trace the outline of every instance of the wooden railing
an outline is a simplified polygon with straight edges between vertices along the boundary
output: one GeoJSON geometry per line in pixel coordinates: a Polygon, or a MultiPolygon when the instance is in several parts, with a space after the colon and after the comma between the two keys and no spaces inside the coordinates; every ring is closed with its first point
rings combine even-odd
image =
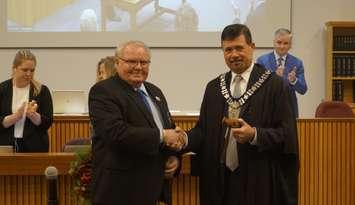
{"type": "MultiPolygon", "coordinates": [[[[299,147],[300,153],[299,194],[299,205],[355,205],[355,119],[299,119],[297,123],[298,127],[299,147]]],[[[51,152],[57,152],[61,151],[64,144],[71,139],[79,137],[90,137],[88,116],[56,116],[53,125],[50,130],[50,148],[51,152]]],[[[33,183],[43,188],[44,184],[40,176],[36,176],[28,178],[24,177],[14,178],[14,176],[0,176],[0,199],[0,204],[34,204],[43,205],[37,199],[35,204],[28,200],[29,196],[23,197],[25,193],[25,189],[34,189],[33,183]],[[1,200],[11,190],[20,190],[17,195],[18,203],[9,203],[7,198],[6,203],[1,200]],[[20,185],[16,187],[12,187],[8,184],[15,182],[20,185]],[[25,184],[21,189],[20,184],[25,184]],[[30,186],[28,181],[31,181],[30,186]]],[[[199,204],[198,193],[198,177],[190,176],[190,157],[186,155],[183,159],[183,167],[181,175],[174,180],[173,185],[173,205],[195,205],[199,204]]],[[[176,124],[186,130],[192,128],[197,121],[197,117],[175,116],[174,120],[176,124]]],[[[60,204],[76,204],[76,201],[70,198],[69,194],[70,190],[70,178],[65,176],[61,190],[64,194],[65,200],[60,204]],[[66,182],[67,186],[63,186],[66,182]]],[[[1,165],[0,168],[0,175],[4,174],[1,169],[6,169],[1,165]]]]}

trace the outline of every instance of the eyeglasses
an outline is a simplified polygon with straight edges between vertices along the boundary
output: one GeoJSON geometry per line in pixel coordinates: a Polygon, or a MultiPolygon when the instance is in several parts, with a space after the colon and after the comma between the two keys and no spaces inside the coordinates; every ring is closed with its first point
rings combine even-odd
{"type": "Polygon", "coordinates": [[[139,63],[142,67],[144,67],[148,66],[151,62],[150,60],[145,61],[129,60],[119,57],[119,59],[120,59],[126,63],[130,66],[133,67],[138,66],[139,63]]]}

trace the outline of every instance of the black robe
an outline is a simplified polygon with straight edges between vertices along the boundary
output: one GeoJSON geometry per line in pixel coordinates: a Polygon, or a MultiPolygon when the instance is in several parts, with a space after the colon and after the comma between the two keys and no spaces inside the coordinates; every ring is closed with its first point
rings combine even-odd
{"type": "MultiPolygon", "coordinates": [[[[235,193],[238,197],[237,205],[297,205],[298,178],[298,145],[296,125],[296,121],[289,104],[287,86],[281,78],[272,73],[264,83],[244,105],[241,109],[240,116],[250,125],[257,128],[257,146],[248,143],[242,144],[237,144],[238,148],[240,181],[237,183],[239,188],[235,193]]],[[[222,200],[224,191],[224,167],[220,161],[226,127],[221,123],[224,116],[226,115],[227,105],[225,98],[221,94],[219,77],[208,83],[205,92],[201,108],[199,120],[196,126],[188,132],[189,140],[189,144],[187,150],[197,153],[197,157],[198,173],[200,177],[200,197],[201,205],[223,205],[222,200]]],[[[251,73],[247,88],[248,89],[254,84],[265,71],[262,66],[255,64],[251,73]]],[[[226,76],[226,83],[229,87],[231,76],[230,71],[226,76]]]]}

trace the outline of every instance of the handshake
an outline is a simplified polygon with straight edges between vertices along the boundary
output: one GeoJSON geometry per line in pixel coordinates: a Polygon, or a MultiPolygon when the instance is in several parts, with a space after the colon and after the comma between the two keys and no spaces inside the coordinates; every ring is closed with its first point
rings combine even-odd
{"type": "Polygon", "coordinates": [[[187,145],[187,134],[179,127],[174,128],[176,129],[164,129],[163,132],[163,143],[169,148],[175,151],[179,151],[187,145]]]}

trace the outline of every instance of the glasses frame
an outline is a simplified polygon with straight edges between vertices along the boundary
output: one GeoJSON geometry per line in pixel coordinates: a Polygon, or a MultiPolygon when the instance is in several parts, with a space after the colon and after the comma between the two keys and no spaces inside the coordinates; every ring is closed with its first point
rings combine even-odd
{"type": "Polygon", "coordinates": [[[139,65],[139,63],[142,67],[146,67],[150,65],[149,64],[152,62],[149,60],[145,61],[139,60],[131,60],[125,59],[121,57],[119,57],[117,58],[123,61],[129,65],[131,67],[135,67],[139,65]]]}

